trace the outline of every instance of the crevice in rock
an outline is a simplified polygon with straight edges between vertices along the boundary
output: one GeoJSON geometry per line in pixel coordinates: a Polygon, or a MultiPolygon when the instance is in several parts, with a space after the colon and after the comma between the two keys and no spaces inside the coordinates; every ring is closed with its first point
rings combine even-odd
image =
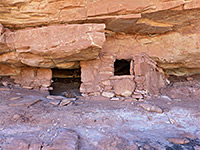
{"type": "Polygon", "coordinates": [[[40,150],[44,149],[43,148],[43,145],[41,145],[40,150]]]}
{"type": "Polygon", "coordinates": [[[61,11],[66,9],[70,9],[83,8],[83,6],[65,6],[67,7],[63,7],[60,9],[61,11]]]}
{"type": "Polygon", "coordinates": [[[176,67],[174,68],[164,69],[164,72],[168,75],[174,75],[178,77],[189,76],[193,75],[200,74],[200,68],[194,68],[196,67],[192,68],[180,67],[176,67]]]}

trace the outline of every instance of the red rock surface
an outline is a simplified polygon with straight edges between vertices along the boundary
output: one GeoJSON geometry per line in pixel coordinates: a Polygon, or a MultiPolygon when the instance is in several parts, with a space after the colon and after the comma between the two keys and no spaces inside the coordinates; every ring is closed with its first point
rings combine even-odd
{"type": "Polygon", "coordinates": [[[128,79],[121,79],[120,81],[116,82],[114,86],[114,90],[115,94],[122,96],[127,97],[131,96],[135,89],[135,83],[131,81],[133,80],[128,79]]]}
{"type": "MultiPolygon", "coordinates": [[[[0,86],[6,86],[0,88],[0,149],[13,150],[30,149],[28,150],[76,149],[108,150],[121,149],[200,149],[200,116],[199,112],[200,108],[200,79],[198,75],[188,77],[190,74],[200,74],[200,0],[0,0],[0,86]],[[80,89],[84,97],[77,96],[77,100],[47,98],[49,87],[52,81],[52,68],[67,69],[73,69],[81,67],[81,79],[82,83],[80,89]],[[124,59],[130,62],[130,75],[116,76],[114,72],[114,61],[124,59]],[[167,75],[186,76],[172,79],[166,80],[167,75]],[[32,90],[33,88],[43,90],[43,92],[32,90]],[[165,87],[167,80],[171,85],[165,87]],[[157,97],[149,97],[153,94],[157,97]],[[128,97],[118,97],[119,95],[128,97]],[[26,89],[19,88],[21,86],[26,89]]],[[[65,90],[73,88],[64,83],[65,90]]]]}
{"type": "Polygon", "coordinates": [[[5,64],[1,64],[0,67],[0,76],[10,76],[19,74],[21,70],[20,68],[12,66],[13,65],[5,64]]]}
{"type": "Polygon", "coordinates": [[[15,27],[20,28],[30,26],[42,25],[47,24],[63,23],[82,21],[86,21],[86,19],[95,19],[100,17],[107,18],[107,16],[114,17],[118,17],[118,15],[137,14],[135,15],[170,9],[178,8],[180,7],[186,9],[200,8],[200,4],[198,0],[172,0],[168,1],[158,0],[123,0],[125,1],[117,0],[111,0],[113,1],[105,0],[69,0],[71,1],[61,0],[42,1],[34,0],[5,0],[0,2],[0,22],[9,27],[15,27]]]}
{"type": "Polygon", "coordinates": [[[18,66],[26,65],[34,67],[39,67],[52,68],[56,67],[65,68],[69,68],[73,66],[76,61],[94,59],[98,56],[100,50],[105,40],[104,31],[104,24],[85,24],[83,25],[57,25],[45,27],[37,28],[32,28],[20,30],[13,32],[8,31],[1,37],[5,39],[3,44],[9,48],[7,49],[5,48],[1,50],[2,55],[0,55],[1,58],[0,63],[9,63],[18,66]]]}
{"type": "Polygon", "coordinates": [[[158,35],[152,36],[146,36],[124,35],[124,34],[108,37],[105,43],[101,52],[104,53],[112,54],[114,53],[117,57],[117,59],[122,59],[127,58],[131,59],[131,55],[139,53],[146,53],[152,58],[157,61],[159,66],[164,69],[175,69],[171,71],[169,71],[169,74],[182,75],[186,75],[190,72],[189,68],[195,68],[192,73],[199,72],[198,68],[200,68],[199,64],[200,56],[200,51],[199,46],[200,48],[199,38],[200,40],[199,28],[197,24],[194,24],[194,26],[184,28],[176,32],[172,32],[165,34],[158,35]],[[179,72],[175,70],[177,68],[184,68],[186,69],[179,72]]]}
{"type": "Polygon", "coordinates": [[[81,80],[82,82],[80,90],[83,94],[86,94],[90,96],[94,96],[101,95],[107,97],[121,96],[125,97],[129,97],[131,96],[135,98],[141,98],[152,95],[159,95],[159,90],[167,85],[163,70],[161,68],[157,67],[157,63],[147,55],[142,53],[140,54],[136,54],[131,56],[132,49],[128,49],[125,51],[131,55],[123,55],[126,53],[120,53],[120,49],[117,55],[109,51],[109,49],[104,52],[100,58],[90,61],[81,61],[81,80]],[[118,59],[123,59],[130,60],[130,74],[126,75],[115,75],[114,70],[115,70],[114,63],[118,59]]]}
{"type": "MultiPolygon", "coordinates": [[[[122,1],[118,0],[69,0],[71,1],[61,0],[42,1],[34,0],[5,0],[0,2],[0,38],[0,55],[1,75],[15,75],[19,74],[18,70],[22,67],[26,66],[48,68],[72,69],[80,67],[80,61],[86,61],[95,59],[102,56],[106,53],[108,55],[116,55],[116,59],[123,59],[139,53],[145,53],[157,62],[159,67],[163,69],[167,75],[179,75],[177,76],[196,74],[200,73],[200,52],[199,54],[200,44],[199,42],[200,38],[199,26],[200,18],[200,0],[126,0],[122,1]],[[2,70],[10,65],[12,69],[8,69],[4,74],[2,70]]],[[[106,79],[111,74],[101,72],[100,80],[106,79]]],[[[88,86],[97,91],[101,88],[91,85],[83,85],[88,86]]],[[[95,75],[95,73],[90,75],[92,79],[95,75]]],[[[105,89],[111,89],[108,84],[105,89]]],[[[83,76],[83,80],[90,80],[83,76]]],[[[112,70],[112,67],[108,69],[112,70]]]]}
{"type": "Polygon", "coordinates": [[[51,69],[43,68],[36,68],[28,67],[24,67],[20,69],[20,74],[10,77],[15,80],[13,81],[18,84],[24,88],[30,89],[35,88],[33,89],[48,90],[48,87],[51,85],[52,73],[51,69]]]}

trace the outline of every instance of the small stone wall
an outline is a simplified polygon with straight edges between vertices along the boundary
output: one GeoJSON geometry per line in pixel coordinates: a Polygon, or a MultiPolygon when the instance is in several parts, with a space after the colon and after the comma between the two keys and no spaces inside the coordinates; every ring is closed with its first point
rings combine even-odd
{"type": "MultiPolygon", "coordinates": [[[[145,54],[139,54],[133,55],[130,64],[130,75],[126,75],[114,76],[114,63],[117,58],[114,54],[112,55],[104,54],[97,59],[89,61],[80,61],[81,71],[81,79],[82,83],[80,89],[82,96],[103,96],[111,98],[116,97],[131,97],[138,100],[153,95],[159,95],[159,89],[166,86],[166,80],[162,69],[158,68],[155,61],[145,54]]],[[[50,69],[31,67],[22,67],[17,73],[16,75],[11,75],[10,78],[14,80],[14,83],[21,87],[30,89],[49,90],[51,85],[52,75],[52,70],[50,69]]]]}
{"type": "Polygon", "coordinates": [[[10,76],[10,78],[14,79],[14,82],[20,86],[24,88],[31,89],[37,89],[45,91],[49,90],[50,84],[51,86],[52,73],[51,69],[41,68],[25,67],[21,68],[21,69],[19,74],[14,76],[10,76]]]}
{"type": "MultiPolygon", "coordinates": [[[[159,95],[159,89],[166,86],[166,80],[163,73],[162,69],[158,68],[155,61],[149,57],[145,54],[137,54],[132,57],[130,64],[130,75],[114,76],[114,63],[117,58],[113,55],[109,56],[105,54],[99,57],[101,58],[91,61],[81,61],[81,80],[82,82],[80,90],[83,96],[98,96],[100,95],[111,98],[114,97],[132,97],[136,99],[140,99],[148,96],[155,95],[159,95]]],[[[127,58],[122,58],[125,59],[127,58]]]]}

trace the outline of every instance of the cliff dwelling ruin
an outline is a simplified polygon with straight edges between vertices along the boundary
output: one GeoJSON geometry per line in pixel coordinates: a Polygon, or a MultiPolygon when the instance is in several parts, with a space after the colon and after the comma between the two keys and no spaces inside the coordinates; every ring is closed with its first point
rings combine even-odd
{"type": "Polygon", "coordinates": [[[0,150],[200,150],[200,0],[0,0],[0,150]]]}
{"type": "Polygon", "coordinates": [[[14,27],[14,25],[4,22],[6,28],[1,24],[1,45],[0,76],[8,76],[19,86],[30,89],[39,89],[43,91],[48,91],[52,94],[54,93],[56,82],[62,82],[75,87],[78,95],[87,96],[102,96],[111,98],[115,96],[143,98],[152,95],[159,95],[159,90],[167,85],[167,76],[172,75],[181,76],[185,76],[198,73],[198,51],[198,47],[193,46],[198,44],[198,37],[192,32],[198,28],[199,9],[188,9],[184,10],[166,10],[148,13],[143,14],[141,18],[134,17],[129,19],[127,18],[119,18],[115,19],[109,18],[105,23],[102,19],[97,25],[94,20],[82,21],[83,24],[67,24],[53,25],[40,27],[9,30],[9,27],[14,27]],[[192,51],[181,50],[186,47],[185,43],[193,43],[191,46],[192,51]],[[187,20],[178,22],[178,18],[184,17],[189,19],[187,20]],[[188,27],[187,22],[193,23],[188,27]],[[186,57],[191,55],[191,59],[186,57]],[[178,51],[174,50],[175,46],[178,51]]]}
{"type": "Polygon", "coordinates": [[[138,53],[134,48],[126,49],[125,51],[123,47],[117,52],[104,48],[100,50],[103,45],[105,40],[104,25],[100,24],[95,25],[91,24],[85,24],[83,27],[79,25],[61,25],[57,27],[54,26],[28,29],[32,32],[29,32],[25,29],[14,32],[8,31],[2,27],[2,38],[7,42],[3,44],[10,49],[14,48],[17,52],[8,52],[2,53],[2,61],[12,62],[16,64],[1,63],[1,76],[9,76],[17,86],[30,89],[37,89],[45,91],[49,90],[51,94],[60,95],[64,92],[74,93],[74,95],[85,96],[102,96],[110,98],[115,97],[132,97],[138,99],[142,99],[147,96],[159,94],[159,89],[165,87],[166,81],[164,73],[162,69],[158,67],[156,62],[145,53],[138,53]],[[83,30],[82,35],[74,34],[75,30],[83,30]],[[54,37],[53,35],[59,31],[61,36],[54,37]],[[65,36],[64,32],[71,32],[72,35],[65,36]],[[40,49],[48,49],[41,53],[40,49]],[[77,49],[75,54],[73,49],[77,49]],[[36,40],[35,38],[44,40],[36,40]]]}

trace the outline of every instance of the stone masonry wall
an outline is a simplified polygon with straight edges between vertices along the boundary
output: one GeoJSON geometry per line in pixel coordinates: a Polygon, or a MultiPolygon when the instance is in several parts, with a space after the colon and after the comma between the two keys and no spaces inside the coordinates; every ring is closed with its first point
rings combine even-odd
{"type": "MultiPolygon", "coordinates": [[[[137,54],[132,56],[132,60],[130,66],[130,75],[114,76],[114,63],[117,57],[113,53],[112,55],[104,53],[100,58],[95,60],[89,61],[81,61],[81,80],[82,82],[80,90],[84,96],[98,96],[100,95],[111,98],[116,96],[119,97],[131,97],[136,99],[140,99],[152,95],[159,95],[159,89],[166,86],[166,80],[163,73],[161,69],[156,66],[156,62],[150,58],[145,54],[137,54]]],[[[127,57],[122,59],[128,59],[127,57]]]]}
{"type": "Polygon", "coordinates": [[[13,81],[20,86],[24,88],[31,89],[37,89],[41,90],[46,91],[48,90],[51,84],[52,74],[52,73],[51,69],[45,68],[38,68],[28,67],[24,67],[20,69],[20,74],[19,74],[15,76],[11,76],[11,78],[15,80],[13,81]]]}

